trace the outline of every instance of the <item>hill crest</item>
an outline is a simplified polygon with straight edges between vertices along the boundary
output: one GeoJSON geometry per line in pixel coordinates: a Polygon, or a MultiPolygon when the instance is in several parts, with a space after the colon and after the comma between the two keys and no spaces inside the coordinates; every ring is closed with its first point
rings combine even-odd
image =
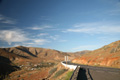
{"type": "Polygon", "coordinates": [[[72,61],[73,63],[77,63],[82,64],[96,66],[102,66],[113,67],[120,68],[120,39],[119,41],[113,42],[108,45],[103,46],[103,47],[96,50],[90,52],[81,56],[82,57],[76,58],[73,60],[72,61]]]}

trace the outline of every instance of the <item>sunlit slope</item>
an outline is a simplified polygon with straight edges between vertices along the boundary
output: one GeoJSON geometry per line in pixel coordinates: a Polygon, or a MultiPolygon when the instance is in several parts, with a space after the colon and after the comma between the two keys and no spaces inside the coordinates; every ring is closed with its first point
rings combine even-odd
{"type": "Polygon", "coordinates": [[[114,42],[108,45],[106,45],[101,48],[88,53],[83,55],[84,56],[82,56],[78,58],[74,58],[76,59],[72,60],[73,63],[77,63],[82,64],[96,66],[104,66],[111,67],[120,68],[120,40],[115,42],[114,42]]]}
{"type": "Polygon", "coordinates": [[[60,60],[64,60],[64,56],[72,56],[70,54],[63,52],[55,50],[50,49],[40,48],[30,47],[18,46],[18,47],[4,48],[4,50],[6,50],[8,52],[23,56],[31,59],[32,58],[44,58],[53,59],[60,60]]]}

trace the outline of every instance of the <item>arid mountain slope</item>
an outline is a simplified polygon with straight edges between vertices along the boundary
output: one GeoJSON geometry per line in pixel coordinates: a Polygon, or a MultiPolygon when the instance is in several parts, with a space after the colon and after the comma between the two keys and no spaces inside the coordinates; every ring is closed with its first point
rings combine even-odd
{"type": "Polygon", "coordinates": [[[27,57],[17,54],[12,53],[7,51],[4,49],[0,48],[0,56],[4,57],[10,60],[11,61],[17,60],[21,58],[22,59],[27,58],[27,57]]]}
{"type": "Polygon", "coordinates": [[[120,40],[115,42],[114,42],[108,45],[106,45],[101,48],[88,53],[83,55],[84,56],[78,57],[80,58],[74,58],[76,59],[72,60],[73,63],[77,63],[82,64],[96,66],[102,66],[111,67],[120,68],[120,40]]]}
{"type": "Polygon", "coordinates": [[[0,48],[0,61],[1,67],[0,65],[0,70],[3,70],[0,73],[3,77],[0,77],[0,79],[4,79],[2,78],[8,79],[4,77],[9,76],[10,80],[18,80],[16,79],[22,80],[20,79],[29,80],[41,80],[47,77],[49,77],[49,71],[54,67],[58,70],[62,68],[63,67],[57,65],[61,63],[60,62],[64,60],[64,56],[69,56],[69,58],[70,60],[75,58],[76,56],[76,55],[72,53],[68,53],[55,50],[42,48],[27,47],[21,46],[17,46],[19,47],[4,48],[0,48]],[[20,70],[18,70],[16,72],[16,68],[20,70]],[[30,76],[28,78],[28,75],[32,75],[30,76]],[[35,75],[36,77],[36,78],[34,77],[35,75]]]}
{"type": "Polygon", "coordinates": [[[74,54],[67,53],[55,50],[42,48],[26,47],[22,46],[18,46],[18,47],[7,48],[3,48],[4,50],[10,53],[22,56],[24,56],[24,57],[32,59],[33,58],[44,58],[58,60],[64,60],[64,56],[69,56],[69,58],[74,57],[74,54]]]}
{"type": "Polygon", "coordinates": [[[31,47],[17,46],[19,47],[4,48],[0,48],[0,56],[2,56],[8,59],[12,62],[16,64],[20,64],[21,65],[24,63],[26,64],[26,62],[30,62],[37,63],[44,61],[45,62],[49,61],[47,62],[51,61],[55,62],[59,62],[64,60],[64,56],[68,56],[69,58],[69,60],[71,60],[78,56],[78,55],[71,53],[63,52],[51,49],[39,48],[31,47]],[[23,63],[21,64],[19,63],[23,63]]]}

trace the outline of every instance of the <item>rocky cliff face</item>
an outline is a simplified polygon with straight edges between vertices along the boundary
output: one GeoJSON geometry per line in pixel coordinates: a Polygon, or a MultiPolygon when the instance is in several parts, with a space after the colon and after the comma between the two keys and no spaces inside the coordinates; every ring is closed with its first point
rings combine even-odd
{"type": "Polygon", "coordinates": [[[101,48],[88,53],[83,55],[84,56],[82,56],[78,58],[74,58],[76,59],[72,60],[73,63],[77,63],[82,64],[96,66],[102,66],[113,67],[120,68],[120,40],[115,42],[114,42],[108,45],[104,46],[101,48]]]}

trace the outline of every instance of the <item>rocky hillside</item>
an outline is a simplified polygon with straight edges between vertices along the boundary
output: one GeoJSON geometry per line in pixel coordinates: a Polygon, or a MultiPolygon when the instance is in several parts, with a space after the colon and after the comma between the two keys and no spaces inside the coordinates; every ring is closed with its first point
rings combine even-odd
{"type": "Polygon", "coordinates": [[[0,56],[2,56],[10,60],[11,61],[17,60],[21,58],[22,59],[28,58],[25,56],[21,56],[23,55],[13,53],[5,50],[5,49],[0,48],[0,56]]]}
{"type": "Polygon", "coordinates": [[[24,57],[31,59],[34,58],[44,58],[58,60],[64,60],[64,56],[67,56],[72,57],[72,55],[75,56],[72,54],[71,54],[59,51],[50,49],[41,48],[27,47],[22,46],[18,46],[18,47],[7,48],[3,48],[4,51],[14,54],[24,57]]]}
{"type": "Polygon", "coordinates": [[[115,42],[114,42],[108,45],[106,45],[99,49],[95,50],[83,55],[84,56],[82,56],[78,58],[74,58],[76,59],[72,60],[73,63],[77,63],[82,64],[96,66],[102,66],[111,67],[120,68],[120,40],[115,42]]]}
{"type": "MultiPolygon", "coordinates": [[[[4,48],[0,48],[0,72],[1,70],[0,75],[0,79],[4,79],[5,78],[7,80],[6,76],[9,76],[9,79],[12,80],[18,80],[16,79],[23,80],[21,79],[28,80],[44,80],[44,78],[49,77],[50,77],[49,70],[53,68],[54,67],[59,68],[60,67],[60,69],[63,68],[59,66],[56,65],[60,64],[60,62],[64,60],[64,56],[69,56],[69,58],[70,60],[75,58],[76,56],[76,55],[72,53],[68,53],[55,50],[42,48],[27,47],[21,46],[17,46],[19,47],[4,48]],[[34,77],[35,75],[37,79],[34,79],[34,77]],[[31,75],[29,78],[28,75],[31,75]]],[[[58,69],[56,69],[58,70],[60,70],[58,69]]]]}
{"type": "Polygon", "coordinates": [[[29,62],[38,63],[43,61],[46,62],[52,61],[55,62],[60,62],[64,60],[64,56],[68,56],[69,58],[69,60],[71,60],[75,58],[77,55],[78,57],[78,55],[71,53],[63,52],[51,49],[39,48],[31,47],[17,46],[19,47],[4,48],[0,48],[0,56],[2,56],[8,59],[12,62],[16,64],[22,64],[20,65],[25,64],[27,63],[25,62],[29,62]]]}

